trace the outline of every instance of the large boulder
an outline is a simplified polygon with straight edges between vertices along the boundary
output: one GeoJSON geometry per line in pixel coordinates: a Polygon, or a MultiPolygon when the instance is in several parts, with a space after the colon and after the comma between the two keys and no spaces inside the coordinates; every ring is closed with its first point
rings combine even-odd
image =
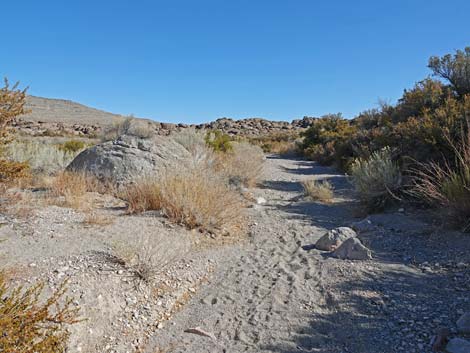
{"type": "Polygon", "coordinates": [[[315,243],[315,247],[320,250],[328,251],[332,251],[339,247],[344,241],[350,238],[357,236],[356,232],[352,229],[348,227],[341,227],[330,230],[326,233],[315,243]]]}
{"type": "Polygon", "coordinates": [[[67,168],[68,171],[85,172],[90,174],[101,180],[111,180],[119,185],[123,185],[131,183],[138,178],[155,175],[156,173],[164,168],[176,165],[178,161],[187,160],[191,157],[190,153],[180,144],[169,137],[156,135],[146,138],[130,135],[122,135],[115,140],[102,143],[92,147],[82,152],[71,162],[67,168]]]}
{"type": "Polygon", "coordinates": [[[350,238],[345,241],[333,252],[333,256],[340,259],[357,260],[367,260],[372,258],[371,251],[365,246],[361,242],[358,238],[350,238]]]}

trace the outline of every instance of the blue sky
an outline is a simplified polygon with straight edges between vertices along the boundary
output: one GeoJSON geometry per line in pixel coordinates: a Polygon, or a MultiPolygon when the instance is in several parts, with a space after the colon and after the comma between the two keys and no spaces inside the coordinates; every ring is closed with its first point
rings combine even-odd
{"type": "Polygon", "coordinates": [[[408,86],[430,74],[426,66],[429,56],[444,54],[470,45],[470,27],[468,23],[470,0],[432,0],[357,1],[271,0],[209,0],[127,1],[121,0],[31,1],[2,1],[2,39],[0,59],[0,75],[30,86],[30,93],[39,96],[68,99],[113,112],[166,121],[191,123],[209,121],[224,116],[235,118],[260,117],[277,120],[289,120],[307,115],[312,116],[341,112],[348,118],[361,111],[376,106],[379,99],[394,102],[408,86]]]}

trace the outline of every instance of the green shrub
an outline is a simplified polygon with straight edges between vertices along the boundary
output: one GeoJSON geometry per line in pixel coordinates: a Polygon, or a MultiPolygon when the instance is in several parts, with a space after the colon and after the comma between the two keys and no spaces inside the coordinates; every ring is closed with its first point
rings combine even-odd
{"type": "Polygon", "coordinates": [[[48,299],[42,300],[44,286],[43,282],[26,289],[19,287],[11,287],[6,280],[4,274],[0,272],[0,352],[31,353],[64,353],[66,349],[66,344],[69,334],[64,324],[73,324],[79,321],[77,317],[79,308],[71,308],[71,299],[62,300],[66,292],[65,281],[48,299]]]}
{"type": "Polygon", "coordinates": [[[223,133],[223,132],[219,130],[215,130],[207,133],[205,137],[205,141],[207,145],[217,152],[227,152],[232,150],[233,148],[231,139],[229,135],[223,133]]]}
{"type": "Polygon", "coordinates": [[[351,170],[351,175],[353,184],[361,200],[367,205],[369,209],[381,209],[386,206],[389,202],[396,198],[396,193],[400,191],[402,178],[398,164],[393,161],[390,148],[386,148],[375,152],[367,159],[358,158],[352,163],[351,170]]]}
{"type": "Polygon", "coordinates": [[[87,144],[84,142],[80,140],[70,140],[58,145],[59,149],[65,152],[75,153],[80,151],[86,148],[87,144]]]}

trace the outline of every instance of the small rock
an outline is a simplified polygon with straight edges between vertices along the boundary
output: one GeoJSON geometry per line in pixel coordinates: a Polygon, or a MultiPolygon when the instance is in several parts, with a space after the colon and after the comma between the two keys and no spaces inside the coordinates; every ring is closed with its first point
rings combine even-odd
{"type": "Polygon", "coordinates": [[[446,347],[447,352],[452,353],[469,353],[470,351],[470,341],[464,339],[458,338],[454,338],[449,341],[449,342],[446,347]]]}
{"type": "Polygon", "coordinates": [[[358,238],[349,238],[338,248],[333,252],[333,256],[334,256],[340,259],[357,260],[367,260],[372,258],[371,251],[365,246],[361,242],[358,238]]]}
{"type": "Polygon", "coordinates": [[[256,197],[256,203],[259,205],[266,204],[267,202],[267,200],[266,199],[262,197],[258,197],[257,199],[256,197]]]}
{"type": "Polygon", "coordinates": [[[365,233],[371,231],[372,231],[376,228],[371,221],[367,218],[360,221],[352,223],[351,226],[352,229],[359,233],[365,233]]]}
{"type": "Polygon", "coordinates": [[[329,231],[320,238],[315,244],[316,248],[320,250],[331,251],[335,250],[337,248],[346,240],[357,236],[356,232],[352,229],[348,227],[339,227],[329,231]]]}
{"type": "Polygon", "coordinates": [[[457,328],[460,333],[469,334],[470,334],[470,312],[466,312],[459,318],[456,324],[457,324],[457,328]]]}

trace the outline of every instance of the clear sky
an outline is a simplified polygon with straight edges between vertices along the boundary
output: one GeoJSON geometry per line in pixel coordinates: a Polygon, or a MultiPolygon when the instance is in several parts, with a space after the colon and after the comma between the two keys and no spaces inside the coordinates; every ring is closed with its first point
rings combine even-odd
{"type": "Polygon", "coordinates": [[[1,1],[2,33],[0,47],[0,75],[30,86],[30,94],[54,98],[64,98],[113,112],[174,122],[205,122],[224,116],[235,118],[255,117],[282,120],[340,112],[351,118],[360,111],[376,106],[379,98],[394,103],[404,90],[428,75],[427,62],[430,55],[441,55],[470,45],[470,0],[396,0],[392,1],[328,0],[153,0],[38,0],[8,1],[1,1]]]}

